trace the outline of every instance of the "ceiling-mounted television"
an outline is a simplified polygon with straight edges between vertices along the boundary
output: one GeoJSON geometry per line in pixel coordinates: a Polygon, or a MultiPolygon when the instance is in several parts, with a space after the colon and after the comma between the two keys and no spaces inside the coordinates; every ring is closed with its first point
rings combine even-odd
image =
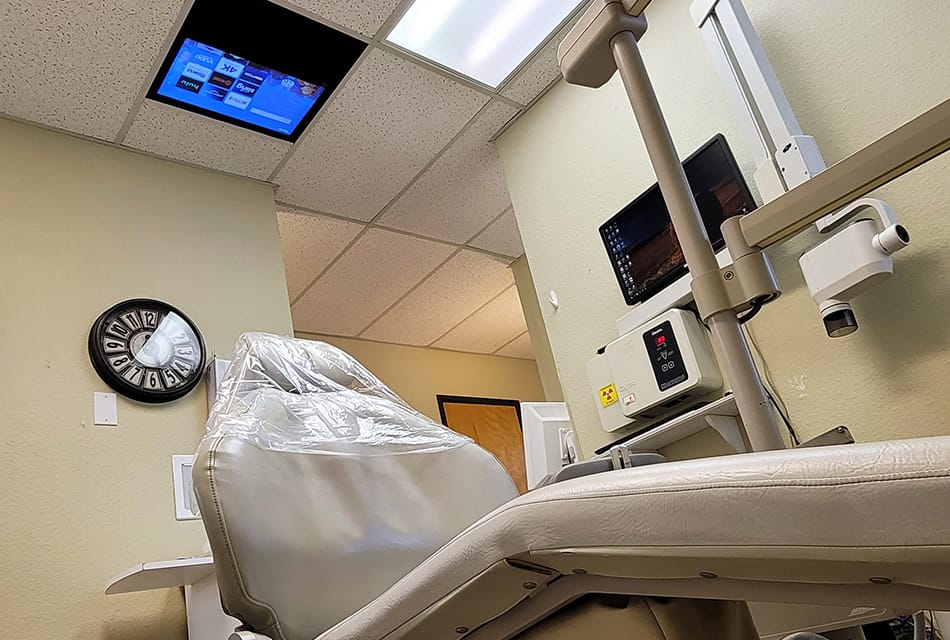
{"type": "Polygon", "coordinates": [[[148,98],[292,142],[296,140],[349,71],[366,48],[366,43],[323,24],[266,0],[196,0],[184,22],[147,94],[148,98]]]}

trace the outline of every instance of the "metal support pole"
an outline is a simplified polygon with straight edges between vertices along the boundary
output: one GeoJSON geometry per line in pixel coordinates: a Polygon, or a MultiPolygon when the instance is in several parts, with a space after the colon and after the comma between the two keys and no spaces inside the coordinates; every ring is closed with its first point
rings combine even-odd
{"type": "MultiPolygon", "coordinates": [[[[640,53],[635,33],[623,30],[610,40],[610,46],[634,112],[663,196],[668,206],[672,223],[695,285],[698,279],[703,287],[716,286],[723,288],[716,259],[640,53]]],[[[773,450],[785,448],[771,404],[766,394],[735,311],[730,309],[714,313],[706,319],[730,384],[753,451],[773,450]]]]}

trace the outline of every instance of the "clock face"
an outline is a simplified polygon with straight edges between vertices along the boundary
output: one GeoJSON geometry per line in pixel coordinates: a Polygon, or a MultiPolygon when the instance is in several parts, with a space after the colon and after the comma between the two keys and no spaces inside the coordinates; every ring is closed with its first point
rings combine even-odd
{"type": "Polygon", "coordinates": [[[99,376],[117,392],[134,400],[152,403],[170,402],[186,395],[197,385],[203,372],[206,357],[204,345],[197,327],[180,311],[163,302],[145,299],[136,299],[119,303],[102,314],[95,322],[89,336],[90,359],[99,376]]]}

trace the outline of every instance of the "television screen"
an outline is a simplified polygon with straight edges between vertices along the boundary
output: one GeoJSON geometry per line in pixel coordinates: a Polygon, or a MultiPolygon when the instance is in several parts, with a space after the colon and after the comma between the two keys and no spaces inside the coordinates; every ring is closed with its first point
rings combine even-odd
{"type": "MultiPolygon", "coordinates": [[[[674,231],[666,204],[658,185],[654,185],[599,228],[601,236],[627,304],[631,305],[649,298],[687,272],[684,256],[674,231]]],[[[720,133],[683,162],[685,174],[697,203],[705,228],[714,248],[719,250],[724,244],[719,226],[726,218],[751,212],[756,205],[724,137],[720,133]]]]}
{"type": "Polygon", "coordinates": [[[156,92],[167,99],[285,136],[290,136],[314,107],[326,88],[300,79],[189,38],[185,38],[156,92]]]}

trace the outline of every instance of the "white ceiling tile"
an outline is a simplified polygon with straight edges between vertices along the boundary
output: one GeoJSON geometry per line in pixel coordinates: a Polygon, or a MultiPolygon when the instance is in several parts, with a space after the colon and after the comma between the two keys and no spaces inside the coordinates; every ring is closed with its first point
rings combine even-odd
{"type": "Polygon", "coordinates": [[[522,104],[528,104],[550,85],[561,76],[559,65],[557,59],[557,49],[560,42],[564,39],[583,12],[579,12],[559,31],[509,83],[500,93],[506,97],[522,104]]]}
{"type": "Polygon", "coordinates": [[[506,264],[484,254],[463,250],[451,259],[378,321],[362,333],[361,337],[403,344],[428,345],[451,329],[494,297],[513,284],[513,274],[506,264]]]}
{"type": "Polygon", "coordinates": [[[529,334],[526,332],[504,347],[496,352],[496,355],[533,360],[535,358],[529,334]]]}
{"type": "Polygon", "coordinates": [[[145,100],[122,144],[169,158],[184,161],[227,172],[263,180],[267,178],[283,157],[293,147],[290,143],[153,101],[145,100]]]}
{"type": "Polygon", "coordinates": [[[290,7],[298,7],[328,21],[353,30],[368,36],[374,36],[385,22],[400,4],[402,0],[357,0],[353,1],[329,0],[289,0],[285,4],[290,7]]]}
{"type": "Polygon", "coordinates": [[[493,353],[526,330],[526,324],[516,286],[512,286],[507,290],[464,321],[432,345],[439,348],[482,353],[493,353]]]}
{"type": "Polygon", "coordinates": [[[295,331],[299,331],[348,336],[355,336],[430,273],[456,250],[452,246],[378,229],[370,229],[322,276],[292,308],[295,331]]]}
{"type": "Polygon", "coordinates": [[[346,247],[365,226],[325,216],[284,211],[279,211],[277,215],[289,295],[291,301],[295,300],[305,289],[346,247]]]}
{"type": "Polygon", "coordinates": [[[495,102],[482,110],[472,124],[445,152],[378,220],[380,224],[429,236],[460,243],[468,240],[502,211],[511,205],[500,160],[494,145],[488,141],[501,127],[517,113],[517,109],[500,102],[495,102]]]}
{"type": "Polygon", "coordinates": [[[0,113],[102,139],[113,140],[118,133],[182,7],[182,0],[124,0],[120,2],[36,0],[30,2],[0,2],[0,78],[0,113]]]}
{"type": "Polygon", "coordinates": [[[487,96],[447,78],[381,50],[374,48],[314,123],[277,177],[279,199],[285,202],[360,220],[370,220],[402,190],[418,173],[462,128],[488,100],[487,96]]]}
{"type": "Polygon", "coordinates": [[[511,208],[468,244],[473,247],[487,250],[516,258],[524,254],[524,248],[513,210],[511,208]]]}
{"type": "Polygon", "coordinates": [[[560,71],[557,61],[556,54],[558,41],[556,40],[545,46],[527,66],[514,77],[507,87],[502,90],[502,95],[522,104],[528,104],[547,87],[560,77],[560,71]]]}

